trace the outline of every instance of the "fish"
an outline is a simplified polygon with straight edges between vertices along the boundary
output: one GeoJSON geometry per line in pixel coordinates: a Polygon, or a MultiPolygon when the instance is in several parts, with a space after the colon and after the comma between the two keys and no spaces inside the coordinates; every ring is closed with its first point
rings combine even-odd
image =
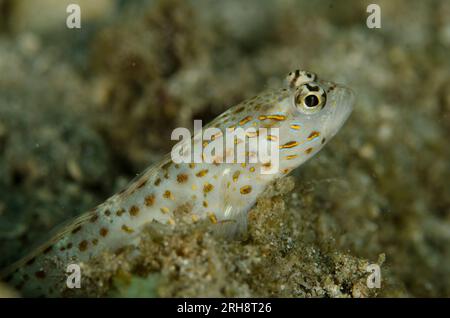
{"type": "Polygon", "coordinates": [[[352,90],[344,85],[320,79],[316,74],[308,71],[295,70],[289,73],[282,87],[267,90],[228,109],[206,126],[205,130],[212,128],[217,132],[207,140],[200,138],[198,133],[188,140],[180,141],[177,145],[190,160],[174,160],[173,152],[147,169],[120,192],[108,198],[105,202],[58,227],[49,239],[18,261],[9,266],[0,273],[1,278],[26,296],[60,297],[67,288],[67,267],[71,264],[86,263],[105,252],[115,252],[127,246],[138,246],[144,229],[150,224],[158,224],[176,229],[180,221],[176,210],[183,206],[189,206],[188,212],[183,215],[183,222],[205,222],[224,235],[233,237],[246,230],[247,214],[257,199],[272,182],[287,175],[314,156],[336,135],[352,112],[355,96],[352,90]],[[210,142],[222,145],[222,153],[212,155],[212,161],[201,161],[210,142]],[[257,148],[251,140],[257,138],[266,142],[273,156],[260,156],[263,148],[257,148]],[[237,129],[243,129],[246,138],[233,136],[233,142],[226,142],[225,138],[237,129]],[[235,146],[246,145],[242,162],[237,161],[235,146]],[[201,148],[200,157],[194,158],[189,153],[189,146],[201,148]]]}

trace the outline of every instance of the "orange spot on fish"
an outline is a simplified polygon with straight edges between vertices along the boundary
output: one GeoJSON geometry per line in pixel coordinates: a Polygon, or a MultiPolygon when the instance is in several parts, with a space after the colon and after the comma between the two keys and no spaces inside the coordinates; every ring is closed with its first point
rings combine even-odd
{"type": "Polygon", "coordinates": [[[288,148],[292,148],[297,146],[298,144],[299,143],[295,141],[291,141],[289,142],[288,142],[283,145],[279,146],[280,149],[288,148]]]}

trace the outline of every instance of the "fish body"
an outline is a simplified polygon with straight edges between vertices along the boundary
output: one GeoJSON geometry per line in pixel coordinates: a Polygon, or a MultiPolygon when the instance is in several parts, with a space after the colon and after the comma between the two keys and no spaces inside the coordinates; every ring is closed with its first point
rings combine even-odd
{"type": "MultiPolygon", "coordinates": [[[[185,162],[175,163],[170,155],[147,170],[124,190],[108,199],[104,203],[62,226],[52,238],[21,260],[7,268],[0,276],[27,296],[59,296],[66,289],[67,265],[86,262],[106,251],[112,252],[129,245],[138,245],[142,228],[153,222],[176,227],[178,222],[177,209],[183,206],[189,206],[188,213],[182,217],[192,223],[205,219],[218,228],[223,224],[234,224],[228,231],[235,232],[245,228],[247,213],[258,197],[271,182],[284,176],[316,154],[339,130],[351,113],[354,98],[351,90],[341,85],[319,80],[315,74],[298,70],[288,74],[285,87],[264,92],[229,109],[207,126],[216,128],[221,132],[213,138],[215,142],[223,142],[227,131],[239,128],[251,131],[256,130],[255,135],[234,142],[235,146],[241,142],[247,146],[245,153],[246,162],[226,162],[225,157],[233,155],[235,150],[224,147],[224,154],[211,163],[201,162],[185,162]],[[263,173],[273,168],[273,161],[250,162],[250,157],[258,157],[258,148],[252,149],[250,139],[257,137],[261,127],[269,131],[263,138],[276,144],[278,151],[277,166],[274,173],[263,173]],[[271,131],[278,131],[273,136],[271,131]]],[[[195,137],[188,142],[193,146],[205,145],[205,141],[195,137]]]]}

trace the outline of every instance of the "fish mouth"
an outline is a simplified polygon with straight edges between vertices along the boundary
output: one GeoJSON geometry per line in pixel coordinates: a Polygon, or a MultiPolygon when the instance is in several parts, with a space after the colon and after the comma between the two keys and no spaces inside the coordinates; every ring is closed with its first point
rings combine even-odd
{"type": "Polygon", "coordinates": [[[341,84],[335,84],[334,93],[333,104],[331,105],[332,109],[327,121],[326,126],[328,129],[327,135],[328,135],[330,140],[337,133],[347,120],[351,113],[355,102],[355,94],[353,90],[346,86],[341,84]]]}

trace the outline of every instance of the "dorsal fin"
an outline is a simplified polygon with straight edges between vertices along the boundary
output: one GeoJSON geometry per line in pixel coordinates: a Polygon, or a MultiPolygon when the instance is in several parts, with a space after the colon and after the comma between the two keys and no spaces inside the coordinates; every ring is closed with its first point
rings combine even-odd
{"type": "Polygon", "coordinates": [[[19,268],[23,267],[26,263],[42,254],[45,250],[60,240],[79,226],[90,221],[93,216],[101,211],[103,211],[108,207],[112,205],[114,201],[119,200],[121,196],[133,191],[138,182],[139,179],[145,176],[149,177],[156,171],[160,169],[162,165],[166,164],[170,159],[170,154],[164,157],[158,165],[154,165],[148,168],[136,177],[130,182],[127,185],[121,192],[112,196],[103,203],[92,209],[74,218],[68,220],[58,225],[55,229],[51,231],[50,239],[47,239],[42,243],[33,248],[30,253],[0,271],[0,279],[4,278],[15,272],[19,268]]]}
{"type": "Polygon", "coordinates": [[[84,213],[81,215],[60,224],[51,232],[50,239],[48,239],[43,243],[32,249],[32,251],[25,256],[0,271],[0,278],[2,279],[15,272],[19,268],[23,267],[27,262],[40,255],[48,248],[56,243],[68,233],[72,231],[79,226],[88,222],[97,211],[103,209],[105,204],[103,203],[96,208],[84,213]]]}

